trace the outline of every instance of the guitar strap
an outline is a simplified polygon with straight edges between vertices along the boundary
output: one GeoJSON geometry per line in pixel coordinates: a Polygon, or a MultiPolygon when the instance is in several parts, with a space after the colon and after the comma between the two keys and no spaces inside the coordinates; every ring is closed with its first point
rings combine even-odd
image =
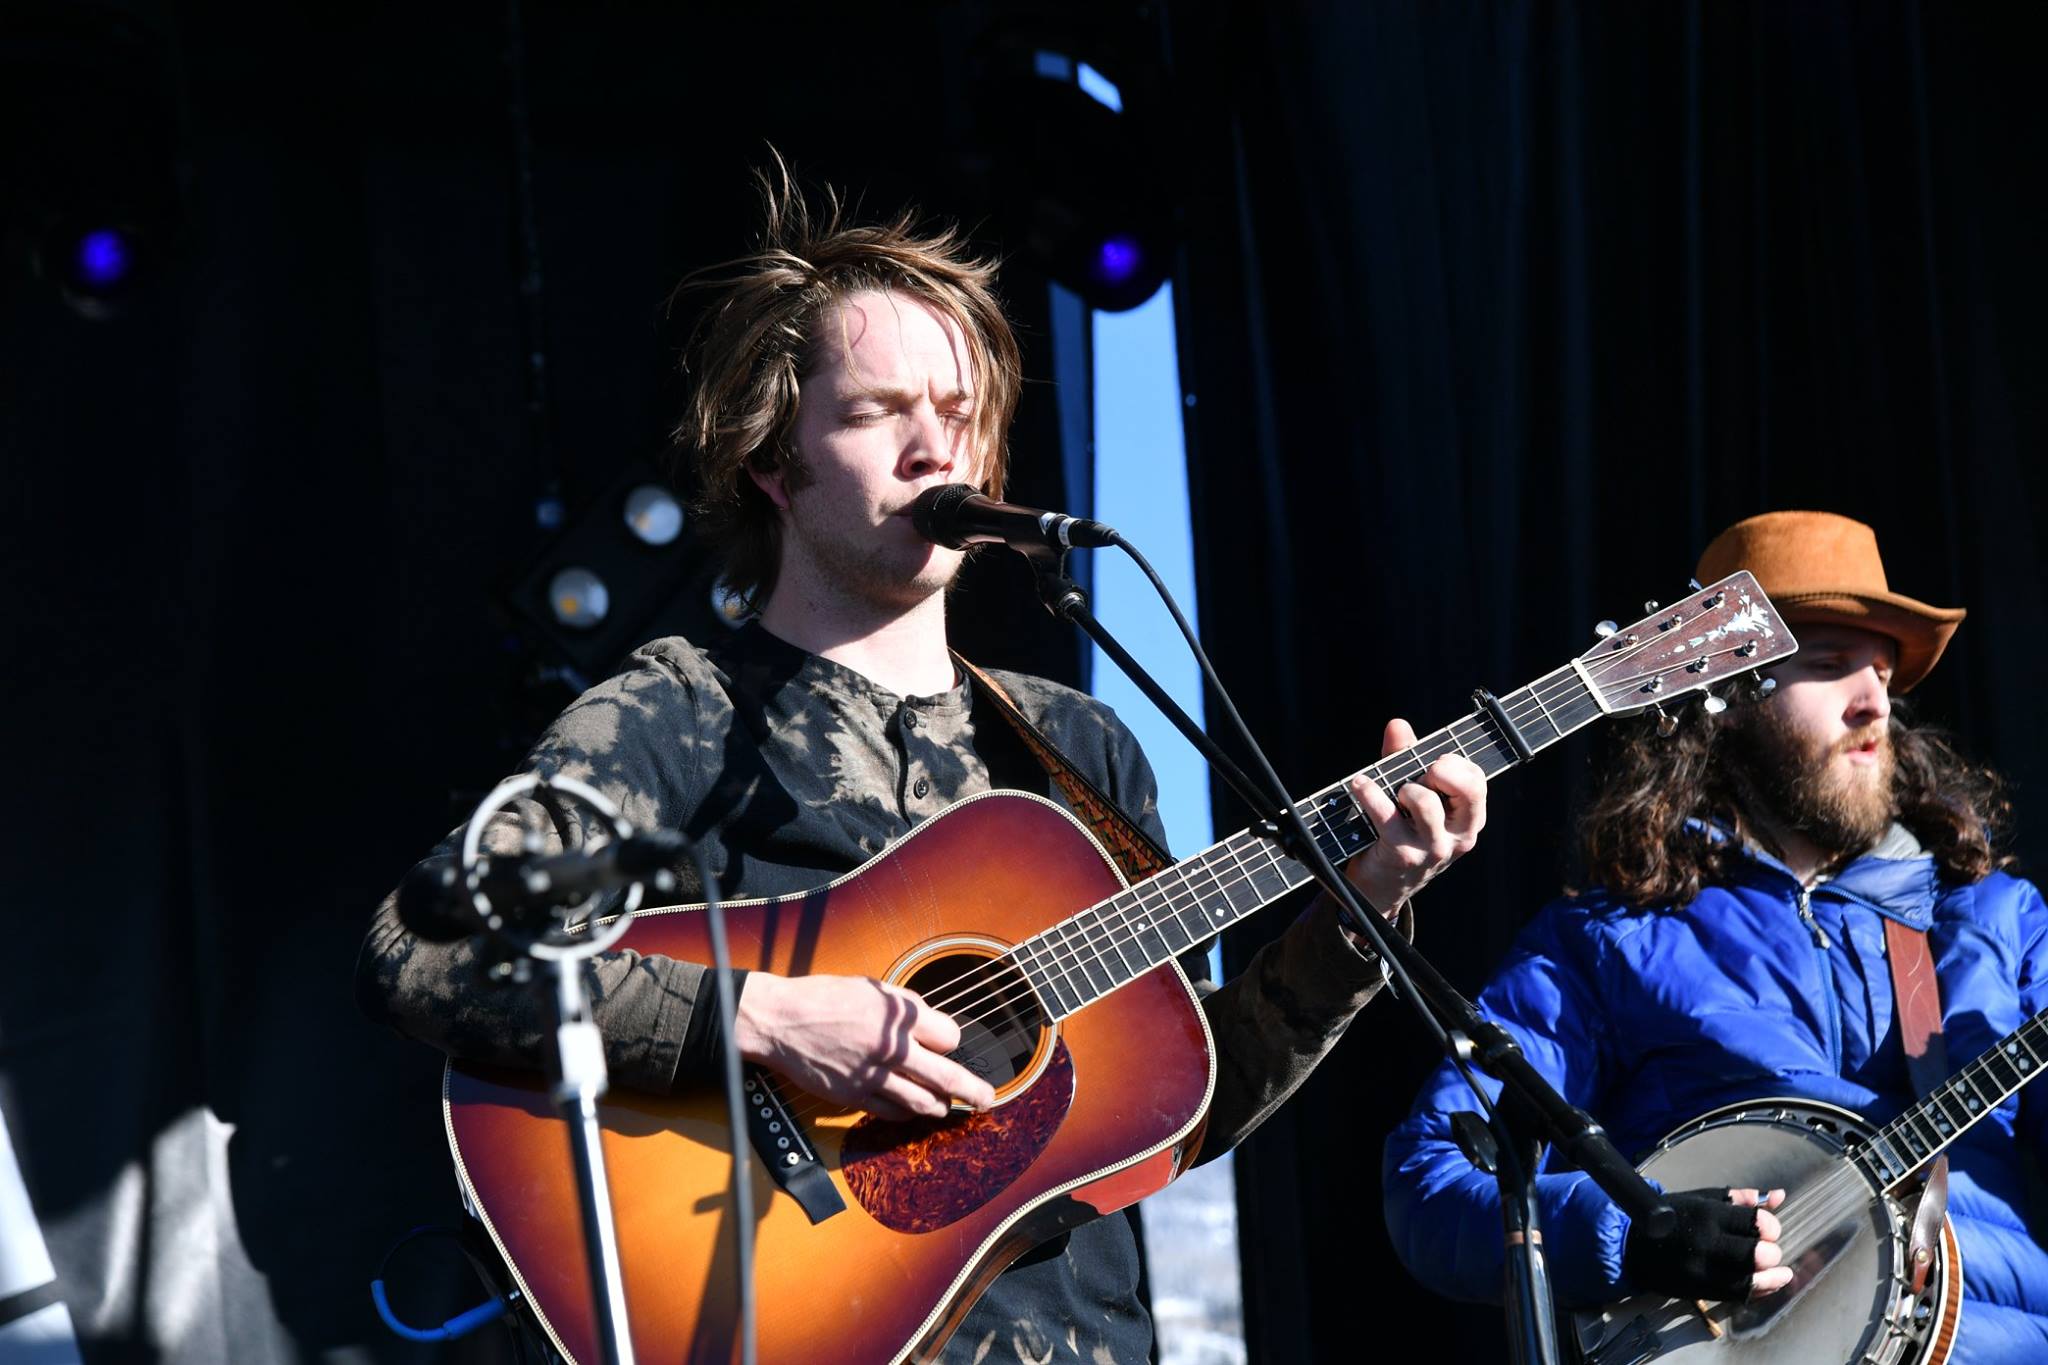
{"type": "Polygon", "coordinates": [[[1165,851],[1080,772],[1023,713],[991,674],[954,652],[954,661],[1006,719],[1064,796],[1070,806],[1113,857],[1129,882],[1136,883],[1169,866],[1172,861],[1165,851]]]}
{"type": "MultiPolygon", "coordinates": [[[[1917,1097],[1924,1098],[1949,1077],[1942,1027],[1940,995],[1926,933],[1884,916],[1886,954],[1894,991],[1895,1008],[1910,1081],[1917,1097]]],[[[1931,1164],[1926,1185],[1914,1215],[1909,1242],[1911,1290],[1919,1294],[1932,1268],[1946,1204],[1948,1162],[1944,1153],[1931,1164]]]]}
{"type": "MultiPolygon", "coordinates": [[[[1091,782],[1019,709],[1015,702],[993,676],[954,651],[953,660],[1012,727],[1084,823],[1111,854],[1127,880],[1134,885],[1172,864],[1172,857],[1091,782]]],[[[1186,1138],[1177,1156],[1185,1170],[1202,1147],[1209,1115],[1205,1111],[1197,1128],[1186,1138]]]]}

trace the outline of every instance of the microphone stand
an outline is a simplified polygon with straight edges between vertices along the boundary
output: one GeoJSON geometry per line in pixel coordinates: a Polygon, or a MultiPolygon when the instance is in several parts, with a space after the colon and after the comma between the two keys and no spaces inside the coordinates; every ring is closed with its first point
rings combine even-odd
{"type": "MultiPolygon", "coordinates": [[[[1315,842],[1295,805],[1227,697],[1177,608],[1167,599],[1247,750],[1256,758],[1266,780],[1255,784],[1091,613],[1086,592],[1065,573],[1065,553],[1026,551],[1037,571],[1039,593],[1050,614],[1074,624],[1098,644],[1254,811],[1268,813],[1253,829],[1304,868],[1338,904],[1354,930],[1376,950],[1391,982],[1416,1005],[1455,1061],[1475,1065],[1502,1084],[1505,1101],[1492,1109],[1507,1256],[1512,1357],[1520,1365],[1553,1365],[1561,1359],[1540,1238],[1535,1181],[1543,1141],[1554,1145],[1654,1237],[1668,1230],[1676,1218],[1668,1203],[1625,1161],[1590,1116],[1566,1102],[1529,1063],[1510,1033],[1480,1014],[1402,935],[1389,934],[1315,842]]],[[[1143,557],[1119,537],[1114,542],[1132,556],[1165,594],[1143,557]]]]}
{"type": "MultiPolygon", "coordinates": [[[[641,882],[631,883],[618,918],[571,943],[558,943],[508,934],[506,921],[477,889],[481,836],[487,820],[511,800],[538,790],[556,790],[587,804],[610,824],[615,840],[630,838],[632,829],[615,806],[591,786],[567,777],[526,774],[510,778],[488,794],[470,819],[462,850],[462,866],[486,932],[548,966],[553,988],[549,993],[556,1021],[557,1081],[550,1094],[568,1129],[576,1177],[591,1293],[604,1359],[612,1365],[634,1365],[620,1259],[596,1106],[609,1085],[601,1035],[591,1015],[584,980],[585,963],[617,942],[630,925],[643,893],[641,882]]],[[[518,980],[529,979],[518,962],[507,975],[518,980]]]]}

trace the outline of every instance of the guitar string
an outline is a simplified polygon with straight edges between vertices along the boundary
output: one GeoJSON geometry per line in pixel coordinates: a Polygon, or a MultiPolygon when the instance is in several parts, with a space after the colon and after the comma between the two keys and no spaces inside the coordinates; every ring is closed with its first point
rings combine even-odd
{"type": "MultiPolygon", "coordinates": [[[[1017,954],[1018,949],[1041,939],[1041,934],[1009,951],[987,960],[945,985],[956,988],[947,1005],[940,1005],[936,994],[928,1002],[952,1012],[972,1006],[979,1008],[986,1006],[992,994],[996,1004],[995,1014],[985,1015],[977,1014],[955,1019],[964,1027],[971,1024],[986,1025],[1002,1011],[1015,1008],[1019,1001],[1012,992],[1020,980],[1027,988],[1026,1002],[1041,1016],[1048,1014],[1017,954]],[[966,999],[959,983],[990,969],[994,972],[969,986],[965,990],[981,989],[981,995],[972,1000],[966,999]]],[[[1072,988],[1072,973],[1076,966],[1097,965],[1109,961],[1108,951],[1097,951],[1083,960],[1083,949],[1116,946],[1116,930],[1132,931],[1132,911],[1141,909],[1147,917],[1135,932],[1144,932],[1159,928],[1168,916],[1178,916],[1203,904],[1204,894],[1193,888],[1184,873],[1181,881],[1190,894],[1183,898],[1171,891],[1155,905],[1144,905],[1142,893],[1156,886],[1153,880],[1139,883],[1111,900],[1130,898],[1138,903],[1119,911],[1121,924],[1113,925],[1098,911],[1097,924],[1086,929],[1087,939],[1078,944],[1067,944],[1066,961],[1054,956],[1051,960],[1067,978],[1070,990],[1078,997],[1084,993],[1072,988]]],[[[1462,718],[1422,739],[1408,749],[1387,756],[1362,772],[1369,774],[1380,768],[1390,766],[1395,769],[1412,765],[1413,771],[1402,776],[1403,782],[1426,771],[1427,765],[1447,753],[1464,750],[1459,727],[1467,727],[1473,737],[1495,748],[1512,752],[1486,723],[1490,719],[1481,712],[1462,718]],[[1424,759],[1418,758],[1433,740],[1443,745],[1424,759]]],[[[1525,688],[1530,700],[1516,705],[1508,714],[1518,724],[1535,721],[1539,716],[1550,719],[1545,703],[1558,701],[1585,689],[1567,665],[1525,688]],[[1547,698],[1540,689],[1548,689],[1547,698]]],[[[1205,864],[1216,890],[1222,891],[1227,900],[1230,890],[1251,884],[1256,890],[1255,877],[1260,869],[1245,869],[1237,845],[1247,832],[1241,831],[1210,849],[1211,855],[1229,850],[1237,867],[1231,870],[1227,879],[1205,864]]],[[[1256,845],[1266,860],[1264,871],[1277,870],[1285,860],[1273,853],[1269,844],[1260,838],[1256,845]]],[[[1319,818],[1321,813],[1312,808],[1345,785],[1340,782],[1312,796],[1303,804],[1311,807],[1309,818],[1319,818]]],[[[961,1061],[979,1061],[1005,1048],[999,1039],[990,1046],[982,1047],[961,1061]]],[[[823,1100],[792,1111],[792,1117],[804,1117],[836,1106],[823,1100]]],[[[1083,1001],[1072,1013],[1101,996],[1094,996],[1083,1001]]],[[[1118,963],[1128,971],[1128,965],[1118,952],[1118,963]]],[[[1163,959],[1143,970],[1149,971],[1164,963],[1163,959]]],[[[1566,732],[1558,729],[1553,721],[1552,726],[1560,738],[1566,732]]],[[[1071,924],[1078,919],[1077,915],[1062,923],[1071,924]]],[[[1134,932],[1125,941],[1135,941],[1134,932]]],[[[1183,921],[1182,932],[1190,932],[1183,921]]],[[[1127,984],[1134,976],[1118,984],[1127,984]]]]}
{"type": "MultiPolygon", "coordinates": [[[[1225,892],[1251,882],[1257,871],[1242,872],[1242,856],[1236,846],[1245,832],[1240,831],[1200,854],[1165,871],[1180,871],[1181,887],[1193,893],[1183,901],[1171,893],[1156,906],[1116,907],[1120,922],[1111,922],[1102,909],[1128,899],[1142,901],[1142,891],[1158,887],[1164,876],[1146,880],[1026,940],[1018,950],[1038,942],[1059,950],[1047,953],[1047,963],[1070,979],[1075,969],[1107,963],[1129,969],[1119,950],[1120,943],[1132,941],[1130,934],[1119,940],[1119,931],[1132,929],[1132,908],[1142,909],[1149,917],[1138,929],[1139,933],[1157,928],[1167,916],[1179,917],[1190,909],[1200,908],[1207,896],[1193,887],[1191,876],[1207,871],[1217,889],[1225,892]],[[1227,883],[1219,876],[1212,861],[1227,852],[1239,865],[1227,883]],[[1098,917],[1093,925],[1080,926],[1083,937],[1075,942],[1070,928],[1092,909],[1098,917]],[[1060,931],[1060,941],[1046,938],[1055,931],[1060,931]]],[[[1357,775],[1376,775],[1374,770],[1391,765],[1384,777],[1394,781],[1393,790],[1425,772],[1429,763],[1451,752],[1464,753],[1481,743],[1500,750],[1506,748],[1480,715],[1467,716],[1423,738],[1408,749],[1386,757],[1357,775]]],[[[960,988],[968,973],[946,984],[956,988],[951,996],[929,998],[929,1002],[942,1009],[966,1008],[970,1003],[965,994],[973,985],[960,988]]],[[[1344,788],[1349,778],[1317,792],[1303,802],[1310,818],[1321,818],[1317,807],[1344,788]]],[[[1525,706],[1521,715],[1513,717],[1520,723],[1549,715],[1532,691],[1532,710],[1525,706]]],[[[1190,944],[1216,932],[1204,922],[1204,934],[1190,940],[1190,944]]],[[[1567,687],[1561,690],[1564,695],[1579,689],[1567,687]]],[[[1389,781],[1379,780],[1384,791],[1389,781]]],[[[1160,964],[1149,963],[1142,971],[1160,964]]],[[[1261,847],[1271,848],[1260,838],[1261,847]]]]}
{"type": "MultiPolygon", "coordinates": [[[[1080,913],[1056,927],[1062,936],[1056,941],[1039,934],[1018,949],[1041,943],[1046,950],[1044,960],[1029,963],[1040,968],[1050,966],[1066,978],[1070,994],[1095,998],[1092,980],[1086,992],[1072,988],[1075,970],[1109,963],[1128,972],[1129,965],[1121,950],[1122,942],[1133,942],[1131,911],[1142,908],[1147,916],[1139,930],[1156,930],[1168,916],[1177,918],[1202,905],[1205,893],[1195,889],[1184,871],[1180,881],[1192,894],[1183,901],[1170,892],[1158,905],[1143,906],[1141,889],[1153,889],[1157,884],[1149,881],[1114,899],[1130,896],[1139,904],[1120,908],[1115,922],[1095,907],[1096,923],[1082,927],[1079,942],[1072,935],[1080,913]]],[[[1019,976],[1027,986],[1033,985],[1030,973],[1022,970],[1017,948],[974,969],[966,970],[928,998],[928,1003],[951,1012],[982,1005],[993,997],[1001,1009],[1013,1009],[1017,1003],[1013,992],[1019,976]]],[[[1398,775],[1401,782],[1420,774],[1438,757],[1455,750],[1465,753],[1467,740],[1497,749],[1503,748],[1484,713],[1475,713],[1423,738],[1415,746],[1383,759],[1364,772],[1371,773],[1384,765],[1412,766],[1412,771],[1398,775]]],[[[1544,718],[1559,739],[1566,732],[1558,728],[1548,706],[1583,689],[1568,664],[1523,689],[1528,695],[1509,714],[1519,724],[1544,718]]],[[[1200,867],[1227,899],[1232,889],[1246,884],[1261,871],[1270,871],[1281,860],[1269,858],[1264,867],[1224,880],[1207,860],[1200,867]]],[[[1237,835],[1214,847],[1205,858],[1228,852],[1243,872],[1237,835]]],[[[1312,809],[1345,784],[1339,782],[1308,799],[1304,804],[1312,809]]],[[[1216,932],[1204,920],[1204,933],[1196,935],[1181,921],[1182,931],[1190,935],[1190,944],[1216,932]]],[[[1736,646],[1704,656],[1710,658],[1733,652],[1736,646]]],[[[1688,666],[1681,662],[1660,671],[1671,672],[1688,666]]],[[[1616,660],[1611,658],[1594,661],[1604,667],[1616,660]]],[[[1177,866],[1187,869],[1196,859],[1177,866]]],[[[1150,970],[1160,964],[1149,963],[1143,970],[1150,970]]],[[[1116,971],[1104,973],[1114,980],[1116,971]]],[[[985,1022],[971,1017],[967,1022],[985,1022]]]]}
{"type": "MultiPolygon", "coordinates": [[[[1279,858],[1248,869],[1244,864],[1245,831],[1239,831],[1205,851],[1068,918],[1020,944],[1008,954],[1021,962],[1055,971],[1071,986],[1078,972],[1086,982],[1086,968],[1107,966],[1112,977],[1130,969],[1121,949],[1128,943],[1145,949],[1136,936],[1159,929],[1171,917],[1191,939],[1178,952],[1219,931],[1204,918],[1200,935],[1187,926],[1186,913],[1201,909],[1219,893],[1235,912],[1232,892],[1249,884],[1256,892],[1256,876],[1280,867],[1279,858]],[[1164,889],[1166,894],[1147,904],[1147,894],[1164,889]],[[1081,924],[1081,917],[1093,912],[1094,923],[1081,924]],[[1201,888],[1196,881],[1206,873],[1209,885],[1201,888]],[[1020,956],[1031,951],[1036,959],[1020,956]],[[1225,854],[1235,866],[1224,864],[1225,854]]],[[[1407,758],[1414,771],[1401,775],[1402,782],[1425,771],[1428,763],[1448,752],[1466,750],[1464,735],[1445,741],[1440,731],[1392,758],[1407,758]],[[1433,739],[1442,746],[1417,760],[1433,739]]],[[[1345,785],[1339,782],[1301,803],[1309,809],[1306,817],[1330,833],[1331,826],[1319,807],[1345,785]]],[[[949,1012],[970,1007],[971,984],[948,995],[933,995],[928,1002],[949,1012]]],[[[1490,744],[1499,743],[1481,726],[1477,736],[1490,744]]],[[[1253,835],[1259,848],[1270,850],[1272,845],[1253,835]]],[[[1148,961],[1139,974],[1161,964],[1148,961]]]]}
{"type": "MultiPolygon", "coordinates": [[[[1157,906],[1144,906],[1141,891],[1154,885],[1148,880],[1110,900],[1131,896],[1138,904],[1118,911],[1120,923],[1111,925],[1096,906],[1097,922],[1085,929],[1081,943],[1061,942],[1061,954],[1052,954],[1051,962],[1067,980],[1069,990],[1078,997],[1086,996],[1068,1015],[1110,991],[1090,995],[1072,988],[1074,968],[1100,965],[1109,961],[1109,950],[1117,950],[1117,965],[1128,971],[1128,965],[1118,948],[1118,930],[1130,931],[1132,910],[1142,909],[1147,916],[1139,932],[1160,928],[1168,915],[1177,917],[1203,904],[1203,893],[1193,889],[1184,872],[1181,881],[1190,894],[1182,901],[1170,890],[1157,906]]],[[[955,991],[942,1006],[935,999],[927,1002],[950,1013],[970,1006],[984,1009],[993,998],[997,1013],[1016,1009],[1019,1001],[1012,991],[1020,979],[1030,992],[1025,998],[1041,1016],[1046,1013],[1029,974],[1023,970],[1017,949],[1045,938],[1042,934],[965,972],[946,985],[955,991]],[[967,993],[978,990],[980,994],[970,999],[967,993]],[[979,974],[980,979],[961,985],[979,974]]],[[[1491,717],[1482,712],[1464,717],[1422,739],[1408,749],[1386,757],[1362,771],[1371,774],[1387,764],[1397,767],[1413,764],[1414,771],[1401,777],[1404,782],[1426,771],[1427,764],[1450,752],[1464,750],[1459,726],[1475,728],[1478,737],[1492,747],[1500,747],[1500,740],[1487,725],[1491,717]],[[1449,742],[1425,759],[1417,758],[1432,741],[1449,742]]],[[[1529,699],[1518,703],[1507,713],[1515,724],[1532,723],[1540,717],[1552,726],[1557,739],[1568,733],[1558,728],[1546,703],[1559,701],[1585,689],[1569,663],[1522,689],[1529,699]]],[[[1228,850],[1239,866],[1228,882],[1205,862],[1202,869],[1209,873],[1215,889],[1223,892],[1227,902],[1232,887],[1254,884],[1255,871],[1245,871],[1234,843],[1241,836],[1235,835],[1211,849],[1212,854],[1228,850]]],[[[1646,641],[1592,661],[1587,671],[1597,667],[1605,672],[1634,655],[1652,641],[1646,641]]],[[[1696,660],[1717,658],[1743,648],[1737,645],[1654,670],[1653,677],[1687,668],[1696,660]]],[[[960,1060],[969,1062],[983,1060],[1006,1047],[997,1036],[991,1044],[980,1048],[960,1060]]],[[[964,1027],[971,1024],[988,1025],[997,1014],[976,1014],[955,1020],[964,1027]]],[[[1339,782],[1309,798],[1304,804],[1313,807],[1346,784],[1339,782]]],[[[1277,869],[1283,860],[1261,841],[1262,851],[1267,860],[1266,872],[1277,869]]],[[[798,1116],[806,1116],[835,1106],[823,1101],[804,1108],[798,1116]]],[[[1076,923],[1079,913],[1060,925],[1063,941],[1071,935],[1064,927],[1076,923]]],[[[1604,679],[1597,689],[1604,698],[1611,690],[1611,685],[1604,679]]],[[[1116,982],[1114,973],[1104,972],[1113,980],[1112,991],[1132,979],[1116,982]]],[[[1182,932],[1190,934],[1190,946],[1197,940],[1182,921],[1182,932]]],[[[1127,933],[1124,941],[1134,941],[1134,936],[1127,933]]],[[[1163,960],[1144,969],[1149,972],[1163,960]]],[[[1320,813],[1311,809],[1311,817],[1320,813]]]]}
{"type": "MultiPolygon", "coordinates": [[[[1081,943],[1071,943],[1071,929],[1062,928],[1061,948],[1066,958],[1055,952],[1050,960],[1067,980],[1069,991],[1078,997],[1086,996],[1068,1015],[1110,992],[1095,993],[1091,980],[1088,992],[1073,989],[1073,972],[1076,967],[1098,966],[1109,961],[1109,951],[1116,951],[1118,966],[1128,971],[1129,963],[1123,958],[1117,934],[1119,929],[1126,931],[1125,941],[1135,941],[1130,934],[1132,909],[1143,909],[1148,917],[1142,927],[1147,931],[1160,927],[1168,915],[1177,917],[1202,904],[1204,894],[1194,890],[1185,872],[1180,880],[1191,895],[1180,901],[1171,890],[1157,906],[1144,907],[1141,893],[1133,898],[1138,904],[1118,911],[1118,924],[1111,924],[1098,908],[1096,923],[1084,929],[1081,943]]],[[[1016,986],[1023,983],[1028,992],[1024,999],[1042,1017],[1046,1012],[1030,975],[1023,970],[1015,948],[961,974],[948,984],[954,992],[944,999],[944,1007],[959,1011],[970,1004],[980,1010],[993,998],[998,1012],[1019,1010],[1016,986]],[[980,992],[970,999],[968,992],[980,992]]],[[[1427,737],[1409,749],[1381,760],[1373,769],[1402,759],[1415,765],[1413,776],[1425,770],[1428,763],[1454,749],[1463,749],[1459,726],[1476,726],[1479,738],[1496,747],[1500,741],[1487,727],[1484,712],[1463,718],[1427,737]],[[1451,747],[1440,748],[1425,759],[1418,759],[1432,741],[1441,742],[1448,738],[1451,747]]],[[[1530,701],[1516,704],[1516,711],[1508,713],[1516,723],[1531,722],[1540,715],[1552,725],[1554,733],[1561,738],[1564,732],[1558,729],[1545,704],[1549,700],[1557,700],[1578,690],[1569,664],[1525,688],[1530,701]]],[[[1206,861],[1201,870],[1208,872],[1216,890],[1223,892],[1227,901],[1232,887],[1251,883],[1257,871],[1244,872],[1235,836],[1214,848],[1211,854],[1228,851],[1240,867],[1227,883],[1206,861]]],[[[1657,669],[1653,676],[1687,669],[1698,659],[1712,659],[1740,651],[1741,644],[1657,669]]],[[[997,1031],[990,1027],[991,1043],[959,1058],[964,1062],[980,1061],[1005,1048],[997,1031]]],[[[1643,647],[1638,645],[1594,661],[1605,672],[1643,647]]],[[[992,1016],[970,1015],[956,1023],[987,1025],[992,1016]]],[[[1322,801],[1327,793],[1342,787],[1341,782],[1309,799],[1310,807],[1322,801]]],[[[1267,872],[1277,867],[1282,860],[1265,850],[1267,872]]],[[[1135,977],[1116,982],[1114,973],[1106,973],[1114,984],[1108,989],[1115,990],[1135,977]]],[[[1197,938],[1182,921],[1182,932],[1190,935],[1190,947],[1197,938]]],[[[1605,697],[1612,684],[1604,684],[1598,689],[1605,697]]],[[[1063,923],[1070,926],[1078,922],[1078,915],[1063,923]]],[[[1151,883],[1141,883],[1139,887],[1149,889],[1151,883]]],[[[1040,934],[1026,944],[1042,939],[1040,934]]]]}
{"type": "MultiPolygon", "coordinates": [[[[1071,932],[1062,926],[1077,923],[1084,910],[1053,929],[1062,929],[1062,937],[1057,946],[1061,950],[1048,954],[1050,965],[1069,978],[1075,969],[1099,965],[1110,961],[1110,951],[1117,953],[1115,965],[1127,968],[1129,964],[1123,960],[1116,931],[1129,927],[1129,910],[1121,911],[1122,923],[1112,925],[1100,914],[1100,907],[1090,907],[1097,912],[1097,923],[1084,929],[1084,938],[1078,943],[1071,942],[1071,932]]],[[[1500,741],[1486,725],[1490,717],[1482,712],[1461,719],[1421,740],[1409,749],[1387,757],[1365,770],[1363,774],[1372,774],[1376,768],[1399,759],[1408,759],[1414,762],[1414,771],[1399,777],[1402,783],[1426,771],[1427,764],[1455,749],[1464,754],[1466,736],[1460,733],[1459,726],[1476,726],[1478,740],[1492,747],[1499,747],[1500,741]],[[1448,735],[1449,747],[1440,748],[1418,761],[1413,758],[1424,751],[1432,741],[1442,741],[1448,735]]],[[[1567,665],[1532,684],[1525,690],[1529,695],[1528,702],[1516,703],[1517,710],[1509,713],[1517,725],[1541,718],[1551,725],[1557,737],[1561,739],[1565,732],[1558,729],[1546,703],[1574,694],[1581,688],[1567,665]]],[[[942,1000],[934,999],[929,1002],[937,1007],[949,1010],[966,1007],[971,1002],[967,995],[984,983],[973,979],[971,970],[945,984],[953,989],[953,993],[942,1000]]],[[[1685,669],[1698,659],[1710,660],[1739,650],[1743,646],[1737,645],[1724,650],[1710,652],[1659,670],[1659,674],[1685,669]]],[[[1168,903],[1158,908],[1176,916],[1201,904],[1202,896],[1198,891],[1190,902],[1181,904],[1168,903]]],[[[1328,794],[1345,786],[1341,781],[1312,796],[1303,804],[1313,807],[1325,799],[1328,794]]],[[[1619,654],[1635,652],[1631,650],[1594,661],[1596,665],[1605,666],[1619,661],[1619,654]]],[[[1143,928],[1150,931],[1161,922],[1155,918],[1146,922],[1143,928]]],[[[1026,943],[1044,940],[1049,930],[1026,943]]],[[[1215,930],[1208,929],[1205,921],[1205,933],[1199,937],[1209,937],[1215,930]]],[[[1604,696],[1610,688],[1603,686],[1600,690],[1604,696]]],[[[1220,844],[1213,852],[1226,851],[1220,844]]],[[[1381,784],[1384,790],[1387,784],[1382,780],[1381,784]]],[[[1185,868],[1189,863],[1176,865],[1185,868]]],[[[1145,970],[1159,964],[1152,963],[1145,970]]]]}

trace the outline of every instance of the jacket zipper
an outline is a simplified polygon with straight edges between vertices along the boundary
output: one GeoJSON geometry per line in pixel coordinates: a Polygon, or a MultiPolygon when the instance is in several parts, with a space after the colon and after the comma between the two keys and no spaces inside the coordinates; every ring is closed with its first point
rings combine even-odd
{"type": "Polygon", "coordinates": [[[1821,955],[1820,970],[1823,988],[1828,998],[1828,1017],[1830,1062],[1838,1074],[1841,1067],[1841,1014],[1839,997],[1834,984],[1831,962],[1827,959],[1832,942],[1811,910],[1810,889],[1802,883],[1797,889],[1796,908],[1801,919],[1810,930],[1815,949],[1821,955]]]}
{"type": "Polygon", "coordinates": [[[1819,949],[1825,951],[1831,948],[1831,941],[1825,931],[1819,924],[1810,907],[1810,889],[1801,884],[1797,892],[1797,906],[1798,914],[1809,929],[1815,946],[1819,949]]]}

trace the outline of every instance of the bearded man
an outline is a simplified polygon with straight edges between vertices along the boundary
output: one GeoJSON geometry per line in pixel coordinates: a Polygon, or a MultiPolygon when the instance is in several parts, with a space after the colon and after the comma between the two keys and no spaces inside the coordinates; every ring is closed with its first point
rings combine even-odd
{"type": "MultiPolygon", "coordinates": [[[[1778,685],[1766,700],[1711,716],[1695,707],[1667,739],[1650,719],[1618,727],[1579,830],[1591,887],[1544,908],[1479,998],[1482,1009],[1508,1026],[1553,1086],[1604,1124],[1623,1153],[1639,1158],[1677,1126],[1725,1104],[1781,1094],[1828,1102],[1882,1123],[1915,1101],[1888,952],[1904,965],[1925,933],[1951,1072],[2048,1005],[2048,909],[2034,886],[2009,874],[1994,846],[2007,809],[1995,774],[1965,761],[1935,732],[1909,724],[1896,698],[1928,675],[1964,614],[1890,592],[1871,528],[1832,513],[1776,512],[1741,521],[1710,544],[1697,571],[1702,582],[1749,568],[1799,637],[1800,651],[1770,673],[1778,685]]],[[[1710,1301],[1774,1294],[1793,1278],[1777,1244],[1782,1191],[1680,1192],[1680,1235],[1656,1240],[1633,1235],[1629,1220],[1582,1173],[1550,1170],[1538,1176],[1545,1250],[1561,1304],[1590,1307],[1642,1291],[1710,1301]]],[[[1964,1299],[1954,1361],[1961,1365],[2048,1360],[2048,1258],[2025,1204],[2026,1167],[2048,1149],[2048,1092],[2021,1090],[1952,1147],[1947,1206],[1961,1251],[1964,1299]]],[[[1385,1149],[1386,1218],[1399,1254],[1423,1283],[1458,1298],[1496,1299],[1502,1281],[1497,1186],[1453,1142],[1451,1115],[1475,1105],[1465,1082],[1447,1067],[1434,1075],[1385,1149]]]]}

